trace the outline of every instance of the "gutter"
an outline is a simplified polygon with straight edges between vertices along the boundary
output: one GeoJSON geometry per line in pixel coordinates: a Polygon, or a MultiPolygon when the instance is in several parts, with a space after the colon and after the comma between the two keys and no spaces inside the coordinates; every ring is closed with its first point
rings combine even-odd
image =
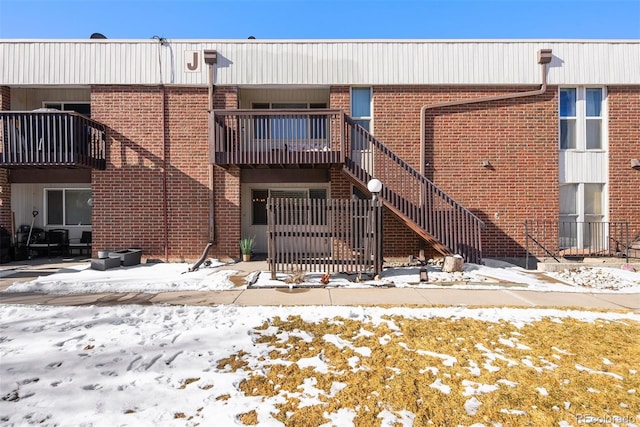
{"type": "Polygon", "coordinates": [[[426,134],[425,130],[426,122],[426,114],[427,110],[454,106],[488,102],[518,98],[536,96],[546,93],[547,87],[547,77],[548,65],[551,61],[553,56],[551,49],[542,49],[538,51],[538,62],[541,66],[542,82],[540,88],[532,91],[519,92],[503,95],[498,95],[465,100],[451,101],[425,105],[421,108],[420,115],[420,174],[425,176],[425,168],[426,134]]]}

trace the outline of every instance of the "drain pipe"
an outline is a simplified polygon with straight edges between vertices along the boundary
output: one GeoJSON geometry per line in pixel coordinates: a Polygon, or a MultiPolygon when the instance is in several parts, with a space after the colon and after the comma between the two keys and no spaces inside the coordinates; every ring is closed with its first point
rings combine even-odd
{"type": "Polygon", "coordinates": [[[166,117],[167,113],[166,100],[166,88],[164,84],[161,85],[162,93],[162,121],[161,126],[163,134],[162,135],[162,192],[163,214],[164,253],[165,262],[169,262],[169,235],[168,212],[168,189],[167,178],[168,173],[167,169],[168,165],[167,156],[167,130],[165,127],[167,122],[166,117]]]}
{"type": "MultiPolygon", "coordinates": [[[[214,107],[215,77],[215,65],[217,62],[217,50],[204,50],[204,61],[208,67],[208,93],[209,135],[208,145],[211,153],[211,141],[213,133],[213,124],[211,117],[214,107]]],[[[215,179],[215,171],[212,159],[209,159],[209,188],[210,192],[209,209],[209,244],[206,248],[205,252],[208,252],[209,249],[215,241],[215,215],[214,211],[215,207],[214,191],[215,179]]],[[[206,253],[202,255],[206,257],[206,253]]]]}
{"type": "Polygon", "coordinates": [[[538,62],[541,66],[542,80],[541,88],[531,91],[519,92],[503,95],[498,95],[465,100],[451,101],[425,105],[421,108],[420,115],[420,174],[425,176],[426,160],[425,156],[426,146],[426,111],[433,109],[454,106],[487,102],[540,95],[545,93],[547,89],[547,77],[548,65],[551,61],[553,56],[551,49],[542,49],[538,51],[538,62]]]}

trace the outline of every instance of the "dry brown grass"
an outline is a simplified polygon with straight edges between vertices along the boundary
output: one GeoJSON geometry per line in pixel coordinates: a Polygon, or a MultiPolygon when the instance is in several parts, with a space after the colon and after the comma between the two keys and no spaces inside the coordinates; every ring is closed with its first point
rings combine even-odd
{"type": "Polygon", "coordinates": [[[257,414],[255,410],[253,410],[246,413],[240,414],[238,418],[243,424],[248,425],[257,425],[258,423],[258,418],[257,414]]]}
{"type": "MultiPolygon", "coordinates": [[[[578,415],[627,417],[634,422],[640,413],[640,326],[637,322],[599,320],[589,323],[568,318],[558,319],[545,318],[519,327],[507,321],[495,323],[471,319],[454,320],[442,318],[424,320],[390,317],[377,326],[348,319],[332,319],[310,324],[297,316],[286,319],[275,318],[254,331],[256,345],[270,348],[270,360],[260,361],[261,370],[251,369],[247,353],[239,353],[218,363],[219,368],[246,371],[248,378],[240,383],[239,388],[245,395],[265,397],[286,396],[285,403],[279,404],[273,417],[289,426],[307,426],[328,423],[325,413],[333,413],[342,408],[351,408],[356,414],[353,422],[358,426],[381,425],[379,415],[384,409],[398,415],[403,409],[415,415],[414,426],[441,425],[501,424],[505,426],[557,426],[563,420],[575,426],[578,415]],[[318,390],[317,403],[300,407],[300,401],[305,398],[302,387],[305,380],[318,390]],[[309,366],[299,367],[300,359],[318,358],[325,363],[328,372],[322,373],[309,366]],[[464,406],[473,397],[482,403],[475,414],[469,414],[464,406]],[[329,341],[336,336],[348,344],[340,348],[329,341]],[[298,337],[301,330],[313,338],[309,342],[298,337]],[[438,384],[451,388],[448,394],[437,388],[438,384]],[[447,362],[446,356],[455,357],[455,363],[447,362]]],[[[240,419],[246,424],[252,424],[254,419],[245,414],[240,419]]]]}

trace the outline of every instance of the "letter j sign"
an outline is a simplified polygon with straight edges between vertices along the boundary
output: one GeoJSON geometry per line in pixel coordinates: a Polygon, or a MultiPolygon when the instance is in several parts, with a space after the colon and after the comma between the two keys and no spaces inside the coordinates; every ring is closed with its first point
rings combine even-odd
{"type": "Polygon", "coordinates": [[[185,51],[185,72],[198,72],[200,69],[200,59],[201,55],[199,51],[185,51]]]}

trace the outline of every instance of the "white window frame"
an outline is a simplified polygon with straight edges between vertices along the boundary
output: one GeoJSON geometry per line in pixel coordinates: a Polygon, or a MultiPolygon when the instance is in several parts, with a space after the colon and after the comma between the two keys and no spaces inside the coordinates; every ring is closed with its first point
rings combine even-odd
{"type": "MultiPolygon", "coordinates": [[[[577,248],[581,248],[585,245],[584,238],[584,223],[589,221],[587,217],[600,216],[599,222],[607,222],[608,218],[607,214],[608,210],[607,196],[608,192],[608,187],[606,183],[587,182],[589,183],[561,183],[560,186],[573,186],[575,189],[575,213],[559,213],[560,222],[567,222],[571,223],[573,221],[562,221],[563,218],[571,218],[577,223],[576,230],[577,232],[575,244],[577,248]],[[586,213],[585,210],[586,205],[585,188],[586,185],[601,185],[601,214],[596,214],[586,213]]],[[[559,236],[562,245],[564,236],[559,236]]],[[[595,222],[599,221],[591,221],[595,222]]]]}
{"type": "Polygon", "coordinates": [[[562,86],[558,88],[558,148],[563,151],[594,152],[606,152],[608,149],[608,113],[607,92],[606,87],[598,86],[562,86]],[[587,89],[600,89],[602,93],[602,97],[601,114],[599,119],[601,122],[601,148],[587,148],[587,121],[595,119],[592,117],[587,117],[587,108],[586,93],[587,89]],[[561,122],[563,118],[575,120],[575,132],[576,144],[575,148],[561,148],[561,122]],[[560,93],[562,89],[576,89],[576,95],[575,116],[569,116],[565,117],[561,116],[560,93]]]}
{"type": "Polygon", "coordinates": [[[373,103],[374,102],[373,95],[373,88],[369,86],[354,86],[350,88],[350,106],[351,118],[355,121],[362,121],[367,120],[369,123],[369,133],[373,135],[374,134],[373,103]],[[369,107],[369,116],[355,116],[353,113],[353,89],[368,89],[369,91],[370,104],[369,107]]]}
{"type": "Polygon", "coordinates": [[[90,224],[66,224],[66,191],[87,191],[92,193],[92,189],[88,187],[61,187],[46,187],[43,191],[43,199],[44,215],[43,222],[46,227],[86,228],[92,226],[92,218],[90,224]],[[48,222],[49,214],[49,210],[47,193],[50,191],[62,191],[63,196],[62,201],[62,212],[63,224],[51,224],[48,222]]]}

